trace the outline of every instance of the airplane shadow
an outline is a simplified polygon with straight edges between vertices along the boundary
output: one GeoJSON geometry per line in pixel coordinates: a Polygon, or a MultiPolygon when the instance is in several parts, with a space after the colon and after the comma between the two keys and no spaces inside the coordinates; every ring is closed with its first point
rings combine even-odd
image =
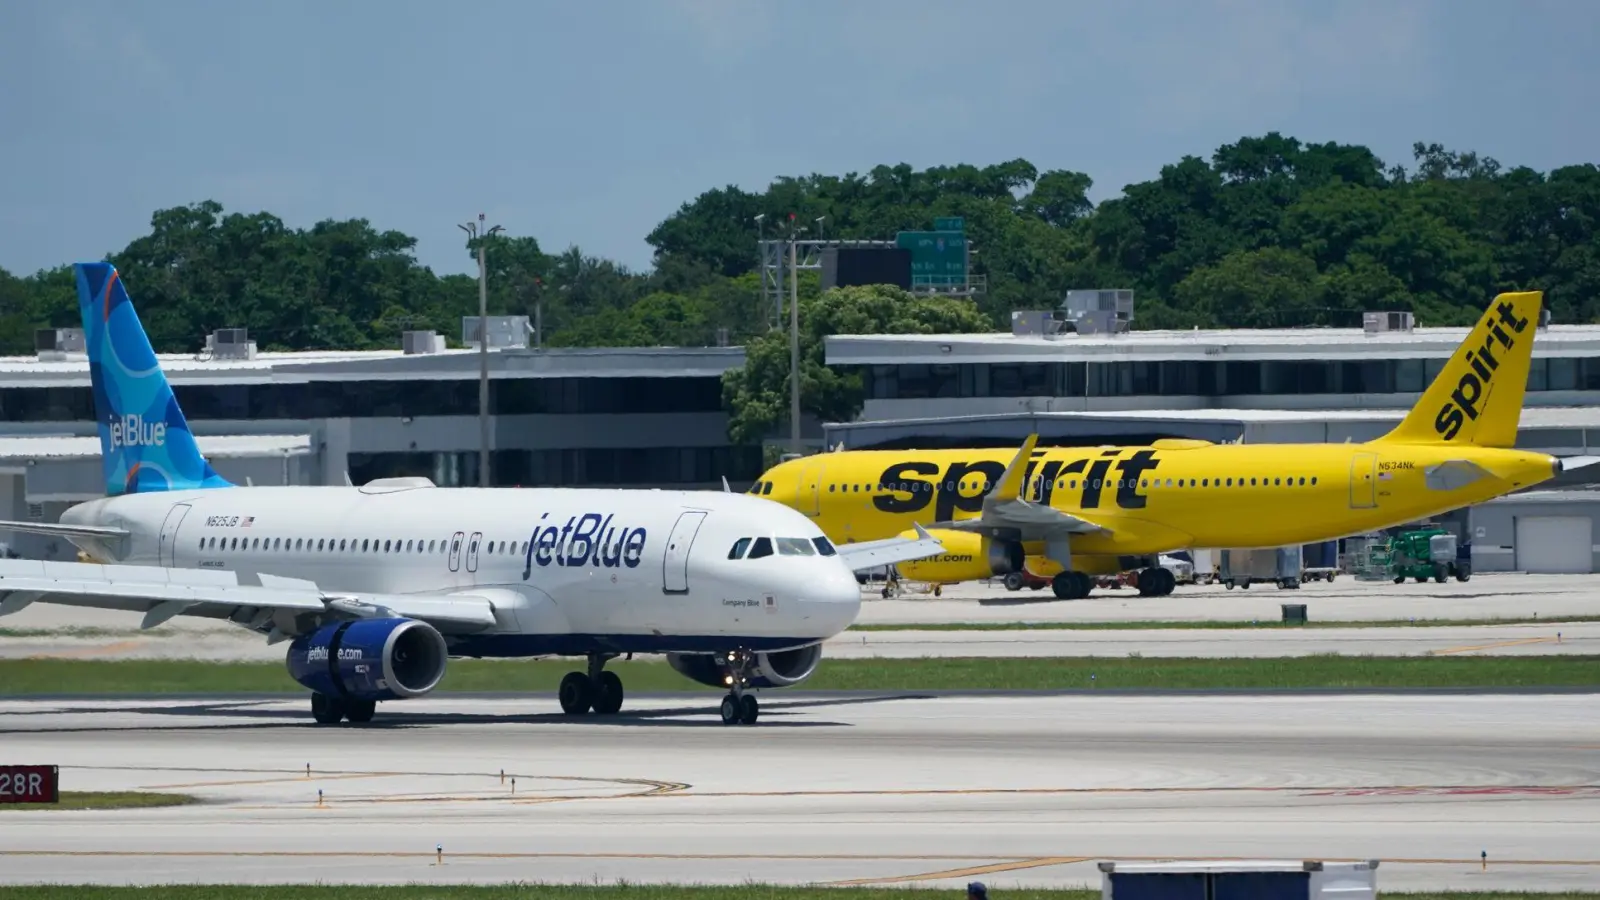
{"type": "MultiPolygon", "coordinates": [[[[309,710],[269,709],[266,705],[283,703],[277,699],[194,702],[131,708],[108,706],[97,708],[50,708],[0,713],[5,716],[71,715],[75,716],[120,715],[202,718],[219,720],[208,724],[79,725],[36,728],[0,728],[0,734],[54,734],[193,730],[216,731],[317,728],[334,730],[406,730],[468,725],[555,725],[628,728],[633,727],[724,728],[717,705],[627,709],[611,716],[571,716],[561,713],[510,713],[506,714],[405,711],[401,703],[380,704],[379,712],[370,723],[321,726],[310,720],[309,710]]],[[[791,718],[808,710],[913,699],[926,699],[926,695],[900,694],[880,696],[771,701],[763,703],[756,728],[800,728],[853,727],[853,723],[830,720],[798,720],[791,718]]]]}

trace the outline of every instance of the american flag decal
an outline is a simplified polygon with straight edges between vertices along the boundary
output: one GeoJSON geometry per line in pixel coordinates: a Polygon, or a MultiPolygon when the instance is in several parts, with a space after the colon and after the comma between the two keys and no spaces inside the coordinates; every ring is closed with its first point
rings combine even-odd
{"type": "Polygon", "coordinates": [[[1392,478],[1392,472],[1383,471],[1385,472],[1380,472],[1378,476],[1380,480],[1387,480],[1392,478]]]}
{"type": "Polygon", "coordinates": [[[254,518],[253,516],[247,516],[242,519],[240,527],[249,527],[252,525],[254,518]]]}

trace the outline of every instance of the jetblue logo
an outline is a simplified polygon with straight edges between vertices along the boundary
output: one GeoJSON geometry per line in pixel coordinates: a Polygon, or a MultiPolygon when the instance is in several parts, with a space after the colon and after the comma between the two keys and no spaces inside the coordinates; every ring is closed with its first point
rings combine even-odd
{"type": "Polygon", "coordinates": [[[1471,368],[1462,374],[1449,400],[1439,409],[1434,423],[1435,431],[1445,440],[1450,440],[1457,436],[1467,419],[1476,420],[1482,412],[1480,406],[1499,366],[1496,344],[1508,351],[1516,347],[1518,338],[1528,326],[1530,320],[1517,317],[1511,303],[1503,301],[1497,305],[1498,319],[1490,319],[1481,347],[1467,351],[1466,358],[1471,368]]]}
{"type": "MultiPolygon", "coordinates": [[[[330,654],[328,648],[319,646],[310,648],[306,655],[307,662],[317,662],[328,661],[330,654]]],[[[364,654],[362,650],[353,648],[342,648],[336,653],[337,660],[361,660],[364,654]]]]}
{"type": "Polygon", "coordinates": [[[165,422],[146,423],[140,414],[129,414],[112,418],[110,425],[110,444],[113,449],[137,447],[155,447],[164,446],[167,428],[165,422]]]}
{"type": "Polygon", "coordinates": [[[523,580],[530,578],[534,566],[545,567],[552,565],[567,567],[593,566],[602,568],[637,567],[641,562],[647,535],[646,529],[612,526],[613,515],[587,513],[569,518],[563,525],[543,524],[549,513],[541,517],[541,524],[535,528],[528,543],[523,580]]]}

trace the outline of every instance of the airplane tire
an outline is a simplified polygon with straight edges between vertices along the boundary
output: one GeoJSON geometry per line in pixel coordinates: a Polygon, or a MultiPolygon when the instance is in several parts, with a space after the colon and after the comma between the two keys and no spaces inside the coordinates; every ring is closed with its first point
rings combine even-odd
{"type": "Polygon", "coordinates": [[[593,710],[596,714],[605,715],[613,715],[619,712],[623,705],[624,695],[623,683],[618,675],[611,671],[603,671],[600,675],[593,703],[593,710]]]}
{"type": "Polygon", "coordinates": [[[570,672],[561,681],[558,691],[558,696],[563,712],[569,715],[581,715],[588,712],[594,699],[592,686],[587,674],[580,672],[570,672]]]}
{"type": "Polygon", "coordinates": [[[353,724],[364,724],[370,722],[375,715],[376,701],[347,701],[346,719],[353,724]]]}
{"type": "Polygon", "coordinates": [[[1019,591],[1023,586],[1023,575],[1019,572],[1010,572],[1004,578],[1004,586],[1009,591],[1019,591]]]}
{"type": "Polygon", "coordinates": [[[331,725],[339,723],[343,718],[345,714],[344,704],[336,698],[320,693],[313,693],[311,699],[311,707],[314,720],[320,725],[331,725]]]}
{"type": "Polygon", "coordinates": [[[737,724],[742,716],[742,711],[737,697],[730,693],[723,698],[720,709],[723,725],[730,725],[737,724]]]}
{"type": "Polygon", "coordinates": [[[750,725],[756,724],[759,714],[759,706],[756,696],[746,694],[739,700],[739,724],[750,725]]]}

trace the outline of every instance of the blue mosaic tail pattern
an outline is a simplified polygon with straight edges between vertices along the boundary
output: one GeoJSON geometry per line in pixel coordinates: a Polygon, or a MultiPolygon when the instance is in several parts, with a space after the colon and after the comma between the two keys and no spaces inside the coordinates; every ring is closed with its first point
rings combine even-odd
{"type": "Polygon", "coordinates": [[[102,453],[106,495],[232,487],[203,458],[115,268],[107,262],[93,262],[74,265],[102,453]]]}

